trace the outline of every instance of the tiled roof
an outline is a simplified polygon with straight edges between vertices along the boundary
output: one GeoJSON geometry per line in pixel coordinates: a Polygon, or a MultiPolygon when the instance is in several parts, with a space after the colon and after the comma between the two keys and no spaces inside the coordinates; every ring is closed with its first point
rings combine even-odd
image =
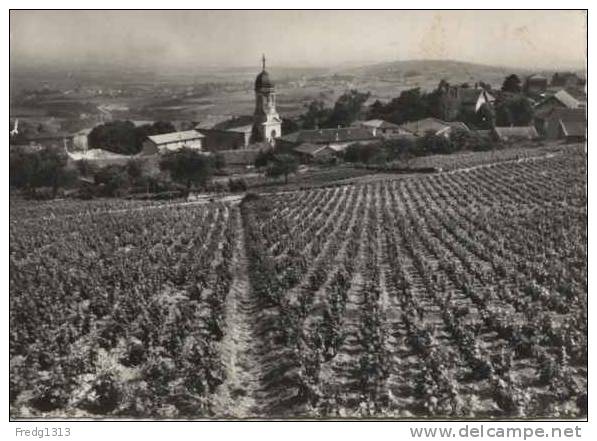
{"type": "Polygon", "coordinates": [[[581,102],[564,89],[560,89],[555,93],[553,95],[549,96],[542,101],[537,104],[537,106],[542,106],[543,104],[552,100],[556,100],[568,108],[578,108],[581,102]]]}
{"type": "Polygon", "coordinates": [[[303,130],[292,133],[281,138],[284,141],[295,143],[307,143],[324,144],[331,143],[354,142],[364,140],[377,139],[367,128],[357,128],[351,127],[349,128],[327,129],[303,130]]]}
{"type": "Polygon", "coordinates": [[[184,141],[188,141],[201,138],[204,138],[204,135],[200,133],[195,130],[189,130],[187,131],[175,132],[164,134],[149,136],[148,137],[154,144],[158,145],[171,143],[184,141]]]}
{"type": "Polygon", "coordinates": [[[400,126],[396,124],[379,119],[374,119],[370,120],[361,122],[361,125],[364,126],[373,128],[390,129],[398,129],[400,126]]]}
{"type": "Polygon", "coordinates": [[[225,131],[233,132],[246,133],[251,133],[253,128],[253,125],[244,125],[246,126],[234,127],[230,128],[225,131]]]}

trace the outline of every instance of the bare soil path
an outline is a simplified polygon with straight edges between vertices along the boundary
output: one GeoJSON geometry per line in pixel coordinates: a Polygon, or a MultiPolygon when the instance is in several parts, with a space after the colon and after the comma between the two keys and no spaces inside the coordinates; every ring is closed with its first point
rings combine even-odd
{"type": "Polygon", "coordinates": [[[230,215],[235,217],[236,242],[233,255],[232,272],[234,278],[226,302],[226,332],[221,344],[221,356],[226,370],[226,380],[217,390],[213,400],[213,411],[215,416],[226,418],[247,418],[255,416],[256,397],[263,388],[261,382],[262,376],[258,345],[259,339],[255,334],[254,321],[258,311],[256,301],[252,298],[250,286],[243,225],[239,208],[236,206],[231,208],[230,215]]]}

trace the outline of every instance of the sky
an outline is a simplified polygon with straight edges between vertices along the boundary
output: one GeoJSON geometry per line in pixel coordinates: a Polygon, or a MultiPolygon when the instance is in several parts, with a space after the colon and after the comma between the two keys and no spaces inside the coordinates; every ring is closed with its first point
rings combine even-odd
{"type": "Polygon", "coordinates": [[[55,65],[60,66],[110,65],[133,67],[242,67],[260,65],[261,54],[265,52],[269,64],[292,67],[329,67],[414,59],[448,59],[500,66],[544,69],[567,68],[584,68],[586,53],[586,16],[584,11],[14,11],[10,12],[10,49],[13,66],[55,65]]]}

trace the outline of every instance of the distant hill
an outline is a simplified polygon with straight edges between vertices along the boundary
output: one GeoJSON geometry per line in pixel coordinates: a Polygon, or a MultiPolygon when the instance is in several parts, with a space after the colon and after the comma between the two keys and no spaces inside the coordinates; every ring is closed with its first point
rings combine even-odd
{"type": "Polygon", "coordinates": [[[493,66],[449,60],[407,60],[403,61],[386,62],[344,69],[337,73],[345,75],[351,75],[357,78],[364,78],[395,82],[400,82],[417,79],[422,82],[429,80],[438,81],[443,78],[451,82],[468,82],[483,81],[493,83],[497,82],[501,83],[506,75],[514,73],[522,77],[536,72],[549,73],[541,70],[535,71],[525,69],[506,67],[493,66]]]}

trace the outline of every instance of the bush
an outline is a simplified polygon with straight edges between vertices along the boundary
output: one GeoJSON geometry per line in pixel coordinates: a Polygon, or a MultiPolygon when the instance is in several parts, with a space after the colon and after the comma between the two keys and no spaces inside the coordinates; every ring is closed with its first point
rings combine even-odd
{"type": "Polygon", "coordinates": [[[246,182],[243,178],[235,179],[231,178],[228,182],[228,187],[229,191],[234,192],[243,192],[247,190],[248,186],[246,182]]]}
{"type": "Polygon", "coordinates": [[[124,193],[129,184],[129,176],[125,166],[115,165],[110,165],[103,167],[96,172],[94,178],[96,184],[100,186],[100,194],[107,196],[119,196],[124,193]]]}
{"type": "Polygon", "coordinates": [[[84,402],[84,407],[88,409],[92,413],[105,415],[115,410],[119,403],[122,395],[117,384],[117,382],[113,375],[109,373],[104,373],[97,377],[92,386],[91,392],[84,402]]]}

